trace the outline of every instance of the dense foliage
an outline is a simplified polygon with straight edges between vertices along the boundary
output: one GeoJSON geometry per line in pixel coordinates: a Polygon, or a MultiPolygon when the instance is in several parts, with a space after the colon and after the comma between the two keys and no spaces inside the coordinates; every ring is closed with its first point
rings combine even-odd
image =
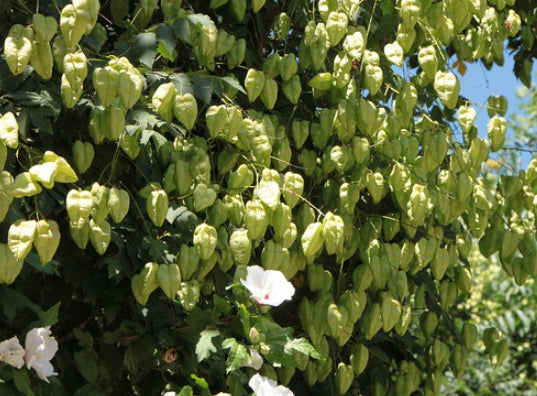
{"type": "Polygon", "coordinates": [[[0,393],[36,395],[161,394],[248,394],[257,370],[300,395],[328,393],[378,395],[439,394],[445,374],[462,376],[475,343],[481,338],[493,365],[501,364],[509,353],[507,339],[494,327],[478,329],[471,317],[455,318],[458,302],[471,296],[472,276],[468,258],[474,238],[487,258],[498,252],[503,270],[520,284],[537,273],[537,246],[534,217],[535,161],[525,170],[483,179],[481,169],[491,153],[501,151],[506,135],[505,98],[490,97],[488,131],[477,131],[471,98],[462,98],[455,68],[463,74],[466,62],[503,63],[504,41],[517,51],[515,73],[529,86],[534,43],[532,3],[509,0],[284,0],[139,0],[9,1],[0,2],[3,55],[0,61],[0,209],[0,339],[23,338],[31,329],[49,326],[60,347],[51,361],[57,376],[22,367],[12,367],[0,350],[0,393]],[[294,286],[270,272],[283,295],[256,294],[256,282],[248,279],[258,266],[282,273],[294,286]]]}

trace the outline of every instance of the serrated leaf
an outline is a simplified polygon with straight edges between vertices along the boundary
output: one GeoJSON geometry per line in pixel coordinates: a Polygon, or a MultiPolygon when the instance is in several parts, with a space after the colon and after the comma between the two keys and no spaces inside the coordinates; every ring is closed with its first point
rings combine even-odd
{"type": "Polygon", "coordinates": [[[192,82],[189,77],[189,76],[183,73],[174,73],[169,76],[170,80],[175,84],[176,88],[180,93],[184,94],[189,93],[193,93],[193,87],[192,82]]]}
{"type": "Polygon", "coordinates": [[[214,92],[217,96],[221,96],[223,92],[222,83],[217,79],[210,76],[201,75],[197,75],[192,77],[193,90],[193,95],[207,105],[211,103],[212,93],[214,92]]]}
{"type": "Polygon", "coordinates": [[[210,354],[216,352],[217,350],[213,343],[212,344],[212,339],[220,335],[219,331],[215,329],[207,329],[201,332],[200,337],[197,343],[195,348],[195,352],[197,357],[197,361],[200,362],[210,356],[210,354]]]}
{"type": "Polygon", "coordinates": [[[228,338],[224,340],[222,345],[224,349],[229,349],[228,357],[226,363],[226,374],[241,367],[244,363],[248,362],[250,358],[250,354],[247,348],[243,345],[238,343],[235,338],[228,338]]]}
{"type": "Polygon", "coordinates": [[[315,359],[322,359],[322,357],[317,351],[305,338],[301,337],[301,338],[288,339],[284,347],[284,352],[287,354],[292,355],[294,351],[300,352],[306,355],[310,356],[315,359]]]}
{"type": "Polygon", "coordinates": [[[174,28],[167,24],[163,23],[159,25],[157,30],[158,46],[157,50],[163,57],[171,61],[174,61],[177,55],[176,56],[175,48],[177,41],[175,33],[174,28]]]}
{"type": "Polygon", "coordinates": [[[158,53],[157,50],[157,39],[155,33],[138,33],[136,37],[133,49],[134,54],[141,63],[151,69],[158,53]]]}
{"type": "Polygon", "coordinates": [[[233,88],[246,95],[246,92],[242,86],[239,81],[231,77],[227,76],[225,77],[223,77],[220,79],[233,88]]]}
{"type": "Polygon", "coordinates": [[[211,18],[207,15],[197,13],[199,14],[191,14],[186,17],[187,20],[194,25],[201,25],[205,27],[210,29],[217,30],[217,28],[215,24],[211,18]]]}

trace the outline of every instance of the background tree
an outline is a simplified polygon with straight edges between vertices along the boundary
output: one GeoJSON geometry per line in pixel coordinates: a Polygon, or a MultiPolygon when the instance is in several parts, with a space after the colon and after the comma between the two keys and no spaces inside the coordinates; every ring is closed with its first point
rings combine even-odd
{"type": "MultiPolygon", "coordinates": [[[[498,252],[502,268],[520,284],[537,272],[533,195],[537,176],[532,168],[492,180],[480,176],[483,163],[503,146],[506,131],[505,106],[500,100],[491,100],[487,138],[478,136],[471,99],[459,97],[460,84],[450,64],[477,61],[502,64],[505,39],[518,51],[516,73],[528,84],[533,54],[533,14],[528,2],[471,0],[366,0],[276,1],[84,0],[44,2],[15,0],[2,3],[4,48],[0,69],[0,161],[2,166],[0,200],[2,337],[23,336],[33,327],[50,325],[60,347],[52,362],[58,374],[44,382],[26,367],[2,366],[0,389],[7,394],[159,394],[163,392],[245,395],[256,370],[301,394],[327,393],[381,395],[439,394],[446,370],[460,376],[480,335],[493,364],[500,364],[508,355],[508,342],[495,327],[478,332],[471,318],[455,319],[458,301],[471,295],[472,277],[468,259],[473,238],[479,240],[481,252],[488,257],[498,252]],[[274,307],[257,304],[251,297],[257,283],[246,278],[255,265],[280,272],[295,285],[292,300],[274,307]]],[[[256,301],[284,301],[289,295],[273,297],[253,294],[256,301]]]]}

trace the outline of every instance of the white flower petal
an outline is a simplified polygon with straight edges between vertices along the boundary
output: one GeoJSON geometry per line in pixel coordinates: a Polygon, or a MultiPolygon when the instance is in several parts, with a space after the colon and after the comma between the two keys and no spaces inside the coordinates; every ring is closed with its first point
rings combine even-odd
{"type": "Polygon", "coordinates": [[[285,277],[281,271],[269,270],[265,270],[261,267],[256,265],[247,267],[248,274],[247,274],[246,280],[241,280],[242,284],[249,290],[254,300],[260,304],[276,306],[280,305],[283,301],[291,299],[295,291],[294,287],[291,283],[287,281],[285,277]]]}
{"type": "Polygon", "coordinates": [[[54,370],[54,369],[51,363],[47,360],[38,360],[36,361],[35,361],[32,367],[36,372],[40,379],[45,380],[43,381],[49,382],[48,378],[47,377],[58,375],[54,370]]]}
{"type": "Polygon", "coordinates": [[[258,374],[254,374],[249,381],[249,386],[253,389],[255,396],[294,396],[293,392],[287,388],[281,385],[277,385],[277,383],[269,378],[262,376],[258,374]]]}
{"type": "Polygon", "coordinates": [[[48,382],[47,376],[58,375],[54,371],[53,367],[50,361],[54,356],[58,350],[58,344],[55,338],[51,336],[50,327],[44,327],[40,328],[34,328],[27,333],[25,342],[26,352],[24,359],[28,368],[34,368],[40,378],[48,382]]]}
{"type": "Polygon", "coordinates": [[[9,365],[10,365],[19,369],[24,366],[24,359],[25,351],[21,345],[16,335],[10,339],[5,340],[0,343],[0,361],[2,361],[9,365]]]}
{"type": "Polygon", "coordinates": [[[251,361],[248,363],[243,364],[242,367],[250,367],[255,369],[256,370],[260,370],[263,364],[263,359],[257,349],[250,347],[250,353],[251,361]]]}

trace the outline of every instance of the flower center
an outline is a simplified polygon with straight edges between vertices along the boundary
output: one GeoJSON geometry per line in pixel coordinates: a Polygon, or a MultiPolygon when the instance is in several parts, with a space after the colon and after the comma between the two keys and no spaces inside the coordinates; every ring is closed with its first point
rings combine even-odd
{"type": "Polygon", "coordinates": [[[266,293],[264,296],[264,300],[268,300],[269,298],[269,293],[266,293]]]}

